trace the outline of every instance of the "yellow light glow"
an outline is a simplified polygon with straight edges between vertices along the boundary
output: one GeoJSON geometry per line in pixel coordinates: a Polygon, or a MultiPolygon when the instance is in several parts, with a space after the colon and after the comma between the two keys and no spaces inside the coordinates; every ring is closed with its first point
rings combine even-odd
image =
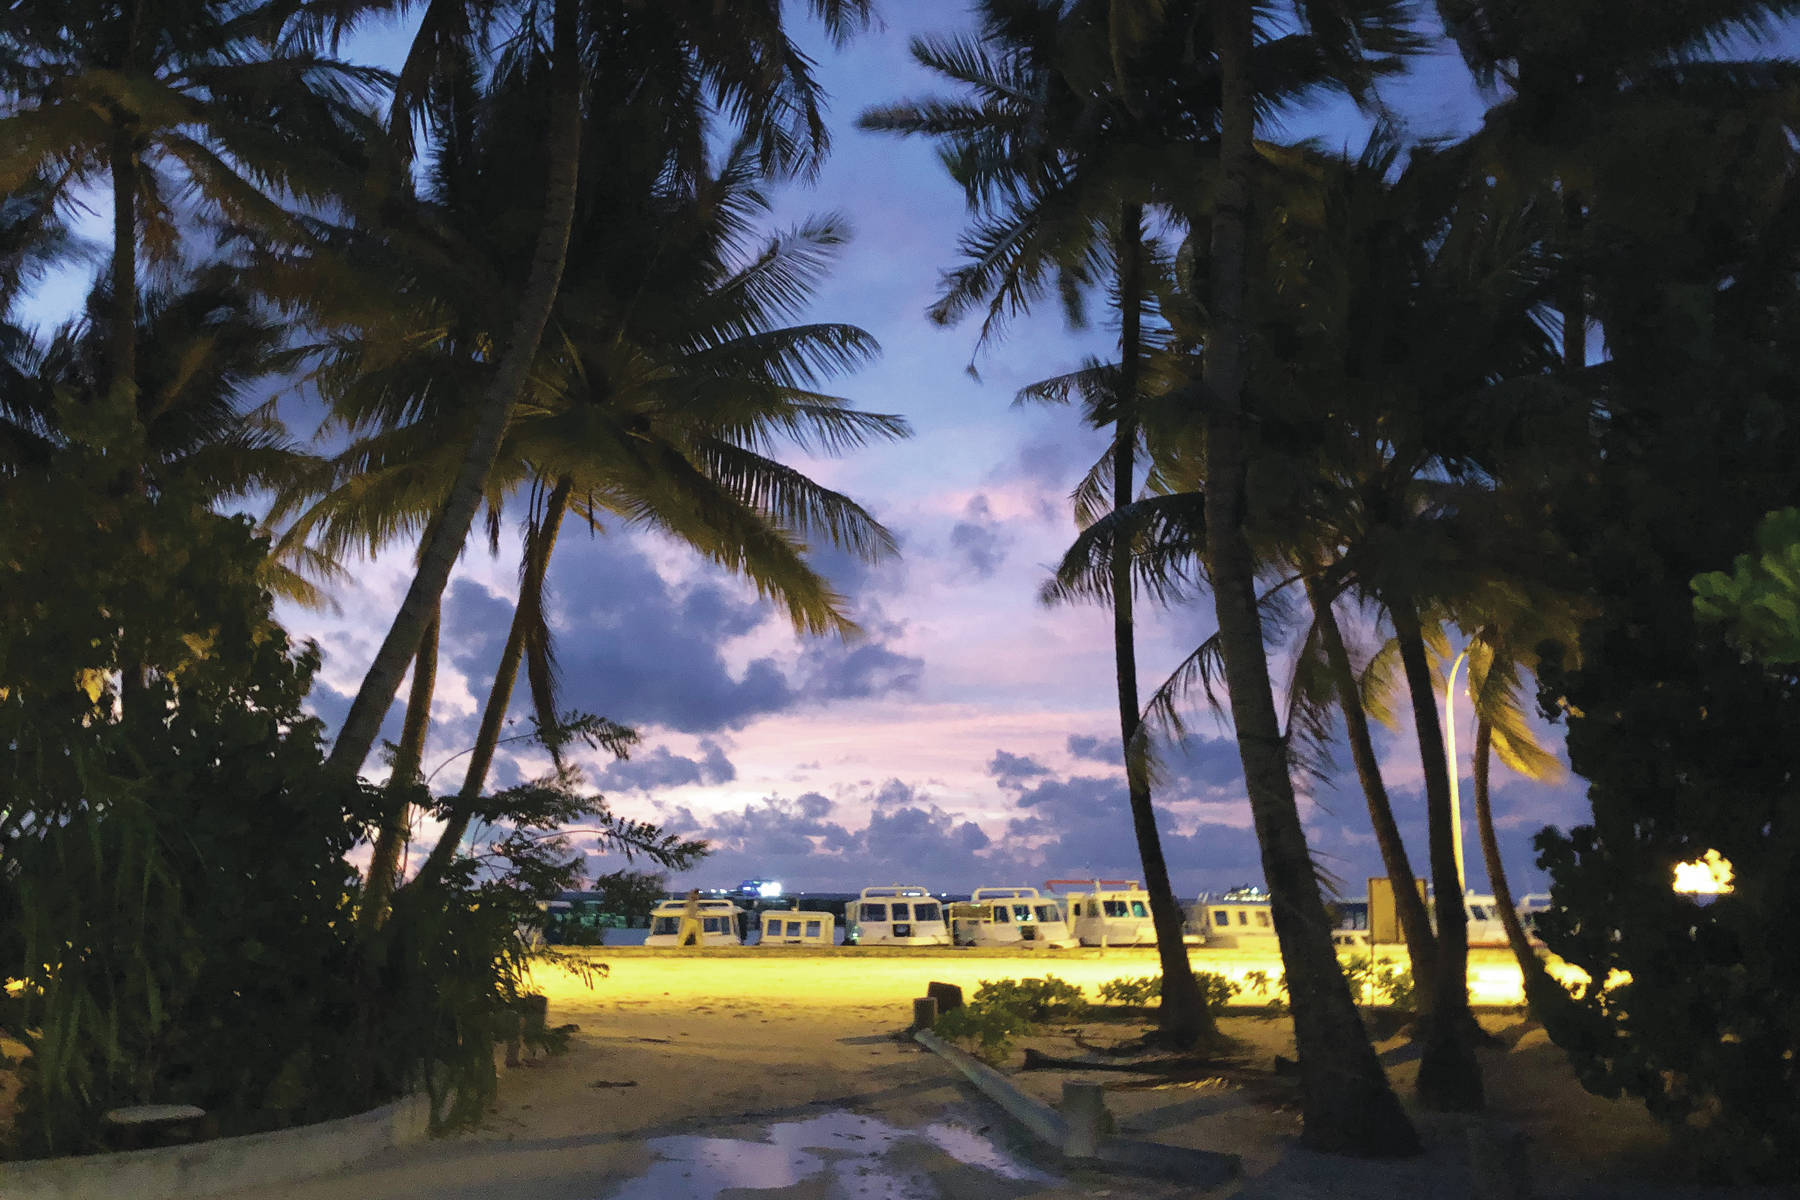
{"type": "Polygon", "coordinates": [[[1675,864],[1673,890],[1678,893],[1701,895],[1717,895],[1729,893],[1733,890],[1733,866],[1715,850],[1708,850],[1699,860],[1675,864]]]}

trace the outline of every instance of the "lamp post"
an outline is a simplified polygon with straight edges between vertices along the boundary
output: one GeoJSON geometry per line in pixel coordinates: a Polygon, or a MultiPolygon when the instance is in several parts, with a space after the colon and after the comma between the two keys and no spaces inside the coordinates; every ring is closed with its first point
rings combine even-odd
{"type": "Polygon", "coordinates": [[[1459,769],[1456,743],[1455,696],[1457,675],[1469,655],[1466,647],[1454,661],[1446,683],[1445,706],[1445,735],[1449,780],[1450,811],[1455,864],[1458,886],[1462,894],[1467,894],[1459,790],[1459,769]]]}

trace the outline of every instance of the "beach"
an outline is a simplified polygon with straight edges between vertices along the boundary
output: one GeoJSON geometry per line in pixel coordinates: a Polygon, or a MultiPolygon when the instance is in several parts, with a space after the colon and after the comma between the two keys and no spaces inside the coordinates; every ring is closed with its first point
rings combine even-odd
{"type": "MultiPolygon", "coordinates": [[[[1154,954],[1138,950],[1028,961],[953,953],[884,955],[598,952],[609,971],[591,987],[565,974],[541,972],[536,983],[550,998],[550,1023],[577,1025],[569,1051],[505,1071],[497,1104],[477,1129],[376,1156],[348,1173],[237,1195],[240,1200],[386,1200],[428,1195],[453,1200],[742,1200],[749,1197],[814,1198],[1163,1197],[1468,1197],[1470,1127],[1523,1133],[1536,1194],[1543,1197],[1705,1197],[1714,1191],[1686,1180],[1664,1136],[1638,1103],[1599,1099],[1580,1090],[1560,1051],[1516,1011],[1488,1006],[1481,1019],[1501,1043],[1481,1052],[1491,1108],[1481,1119],[1414,1113],[1428,1151],[1402,1163],[1309,1154],[1298,1147],[1299,1117],[1271,1070],[1275,1054],[1294,1054],[1288,1022],[1255,1005],[1233,1009],[1221,1025],[1236,1044],[1219,1078],[1170,1081],[1121,1074],[1017,1072],[1020,1089],[1055,1103],[1064,1077],[1102,1081],[1121,1134],[1240,1155],[1241,1178],[1203,1193],[1176,1182],[1068,1168],[964,1083],[943,1061],[903,1037],[913,998],[933,979],[960,984],[971,995],[979,980],[1046,974],[1081,983],[1155,972],[1154,954]]],[[[1076,1056],[1141,1029],[1110,1025],[1049,1028],[1030,1045],[1076,1056]]],[[[1416,1068],[1404,1041],[1381,1042],[1394,1086],[1408,1097],[1416,1068]]]]}

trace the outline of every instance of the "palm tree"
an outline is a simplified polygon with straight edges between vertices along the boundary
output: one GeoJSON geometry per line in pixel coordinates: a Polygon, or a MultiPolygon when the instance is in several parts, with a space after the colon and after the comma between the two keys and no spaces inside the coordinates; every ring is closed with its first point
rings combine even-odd
{"type": "Polygon", "coordinates": [[[1717,61],[1712,55],[1734,40],[1771,41],[1783,20],[1800,11],[1791,0],[1723,0],[1717,3],[1645,7],[1613,0],[1523,4],[1490,0],[1436,0],[1443,22],[1480,86],[1504,97],[1486,114],[1483,129],[1469,140],[1477,171],[1521,205],[1535,196],[1559,217],[1560,270],[1556,292],[1565,370],[1574,375],[1585,369],[1593,286],[1613,273],[1606,259],[1621,254],[1620,231],[1640,231],[1648,220],[1683,220],[1683,207],[1705,202],[1702,191],[1731,157],[1760,142],[1764,153],[1785,154],[1781,139],[1797,77],[1794,63],[1765,60],[1717,61]],[[1642,145],[1655,144],[1664,167],[1653,183],[1632,167],[1642,145]]]}
{"type": "MultiPolygon", "coordinates": [[[[1156,249],[1143,235],[1149,211],[1174,214],[1201,185],[1199,142],[1217,104],[1204,73],[1187,57],[1202,8],[1193,4],[1169,5],[1159,19],[1162,35],[1141,37],[1128,47],[1112,36],[1117,26],[1111,5],[1087,0],[991,0],[980,7],[981,30],[975,38],[919,39],[912,48],[917,61],[967,90],[969,97],[906,102],[870,110],[860,118],[863,128],[940,139],[945,162],[978,215],[931,316],[944,324],[985,308],[977,349],[1054,287],[1073,320],[1083,319],[1083,291],[1103,283],[1111,287],[1121,326],[1119,361],[1026,390],[1023,397],[1060,400],[1083,390],[1091,418],[1113,430],[1107,469],[1089,478],[1077,518],[1091,525],[1106,494],[1115,515],[1134,502],[1144,361],[1152,340],[1145,331],[1156,249]]],[[[1163,1036],[1183,1045],[1214,1032],[1181,941],[1182,924],[1156,828],[1149,773],[1139,746],[1142,721],[1137,680],[1130,546],[1123,540],[1112,543],[1107,584],[1098,592],[1112,603],[1118,711],[1130,809],[1157,932],[1164,981],[1159,1019],[1163,1036]]],[[[1266,87],[1260,99],[1271,107],[1299,99],[1327,80],[1302,38],[1272,41],[1258,58],[1266,87]]]]}
{"type": "Polygon", "coordinates": [[[280,237],[294,226],[286,203],[318,204],[340,195],[357,175],[361,106],[385,79],[385,73],[280,44],[278,5],[240,0],[189,0],[130,6],[87,0],[22,0],[10,5],[0,43],[0,148],[0,196],[36,187],[50,203],[74,203],[76,190],[105,177],[110,183],[113,225],[108,390],[123,411],[137,382],[136,350],[139,254],[154,263],[176,263],[185,201],[233,225],[280,237]]]}
{"type": "MultiPolygon", "coordinates": [[[[558,725],[542,590],[558,529],[571,508],[593,524],[610,515],[662,527],[785,602],[797,629],[852,632],[838,599],[807,565],[796,540],[827,541],[869,558],[892,552],[892,538],[856,505],[759,452],[780,439],[830,453],[907,431],[898,418],[857,412],[812,384],[864,362],[876,347],[863,331],[840,325],[781,326],[805,304],[844,235],[835,219],[816,220],[766,240],[754,228],[766,212],[755,142],[745,138],[717,169],[689,183],[659,179],[658,160],[612,161],[606,188],[583,202],[553,323],[556,333],[533,370],[533,389],[509,431],[488,500],[495,510],[515,481],[533,480],[519,602],[462,787],[422,878],[439,874],[453,857],[482,789],[521,664],[528,666],[541,729],[558,725]]],[[[366,266],[350,290],[355,314],[375,310],[375,319],[331,333],[318,374],[342,426],[365,432],[308,491],[325,494],[290,531],[290,538],[317,532],[332,553],[436,521],[459,455],[456,432],[482,387],[484,331],[500,323],[521,280],[505,278],[510,261],[506,157],[519,151],[499,97],[491,113],[440,137],[427,206],[432,238],[331,233],[340,243],[312,261],[271,265],[266,275],[286,294],[312,293],[349,258],[366,266]],[[369,289],[392,295],[392,303],[370,305],[369,289]]],[[[421,653],[396,768],[397,789],[376,848],[365,909],[377,922],[398,861],[430,697],[430,665],[421,653]]]]}
{"type": "MultiPolygon", "coordinates": [[[[703,155],[710,129],[708,99],[721,111],[740,115],[770,168],[812,165],[825,146],[818,91],[808,72],[808,61],[789,40],[778,3],[766,0],[740,7],[729,24],[699,0],[648,6],[554,0],[549,5],[519,4],[515,12],[523,27],[508,68],[550,78],[540,124],[546,129],[544,207],[527,286],[483,396],[458,474],[430,539],[422,546],[413,583],[356,696],[331,753],[330,768],[348,775],[360,769],[408,663],[413,659],[484,494],[554,306],[576,213],[577,179],[586,114],[629,106],[659,133],[653,140],[668,153],[671,167],[692,170],[703,155]]],[[[476,30],[481,22],[453,16],[476,11],[468,0],[436,0],[429,5],[414,59],[440,63],[444,31],[476,30]]],[[[846,35],[870,14],[870,0],[812,0],[811,8],[835,34],[846,35]]]]}

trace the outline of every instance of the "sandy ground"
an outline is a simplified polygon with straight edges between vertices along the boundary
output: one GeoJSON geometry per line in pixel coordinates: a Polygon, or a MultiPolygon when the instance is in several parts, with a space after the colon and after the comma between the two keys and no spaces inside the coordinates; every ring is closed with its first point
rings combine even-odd
{"type": "MultiPolygon", "coordinates": [[[[747,1200],[765,1197],[859,1200],[972,1200],[1067,1197],[1426,1198],[1472,1196],[1466,1120],[1419,1116],[1428,1154],[1402,1163],[1374,1163],[1309,1154],[1297,1146],[1298,1118],[1269,1069],[1275,1053],[1293,1054],[1287,1021],[1243,1014],[1224,1023],[1241,1048],[1217,1078],[1168,1083],[1149,1076],[1018,1072],[1017,1084],[1054,1102],[1066,1077],[1102,1081],[1122,1134],[1241,1154],[1246,1174],[1226,1187],[1200,1192],[1177,1183],[1064,1169],[936,1057],[897,1037],[927,980],[955,981],[971,992],[979,980],[1050,973],[1086,985],[1156,970],[1150,953],[1115,952],[1039,964],[962,956],[726,955],[608,955],[612,973],[589,990],[565,976],[543,976],[553,1022],[579,1024],[570,1052],[506,1072],[498,1104],[478,1130],[381,1155],[344,1174],[238,1196],[238,1200],[357,1200],[529,1198],[533,1200],[747,1200]]],[[[1482,1053],[1495,1125],[1524,1129],[1539,1197],[1696,1197],[1719,1194],[1669,1181],[1682,1173],[1640,1104],[1592,1098],[1578,1088],[1560,1052],[1514,1014],[1494,1012],[1484,1020],[1512,1044],[1482,1053]]],[[[1139,1031],[1109,1023],[1049,1030],[1033,1043],[1053,1053],[1076,1055],[1139,1031]]],[[[1408,1095],[1416,1069],[1402,1044],[1384,1044],[1395,1086],[1408,1095]]]]}

